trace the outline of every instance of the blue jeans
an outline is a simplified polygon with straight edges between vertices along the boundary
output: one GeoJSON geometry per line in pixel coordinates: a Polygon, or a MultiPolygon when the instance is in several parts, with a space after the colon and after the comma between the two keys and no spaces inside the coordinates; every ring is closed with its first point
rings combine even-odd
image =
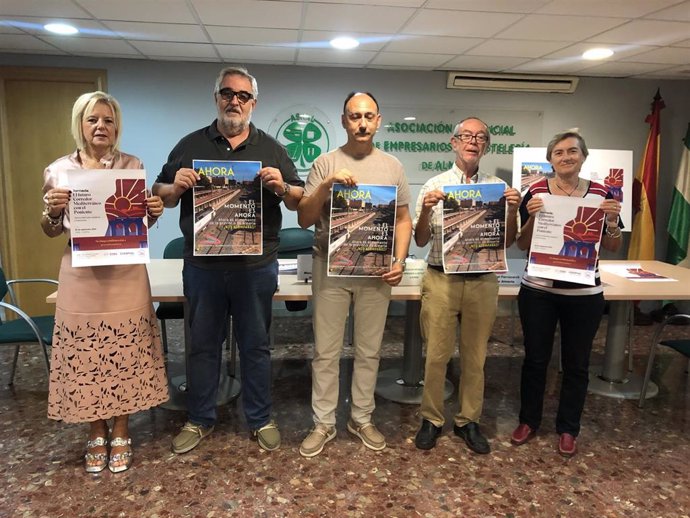
{"type": "Polygon", "coordinates": [[[203,269],[185,262],[183,270],[183,281],[184,293],[189,305],[189,316],[191,349],[188,361],[188,390],[187,395],[188,419],[193,423],[206,426],[214,425],[217,418],[216,405],[222,357],[222,346],[226,333],[228,313],[232,316],[239,350],[243,406],[248,426],[253,430],[261,427],[269,422],[271,409],[271,361],[269,347],[269,330],[271,322],[272,297],[277,288],[278,266],[277,262],[252,270],[232,271],[203,269]]]}

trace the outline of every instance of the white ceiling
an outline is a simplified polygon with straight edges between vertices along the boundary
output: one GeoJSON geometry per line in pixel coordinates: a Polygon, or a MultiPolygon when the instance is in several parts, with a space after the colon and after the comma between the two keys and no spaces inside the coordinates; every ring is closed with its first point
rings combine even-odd
{"type": "Polygon", "coordinates": [[[161,60],[255,63],[389,69],[484,71],[592,76],[690,79],[690,0],[222,0],[1,0],[0,5],[0,52],[161,60]],[[44,23],[62,20],[77,25],[81,33],[71,37],[51,35],[42,30],[44,23]],[[351,35],[364,41],[355,51],[331,50],[328,41],[338,35],[351,35]],[[615,51],[614,56],[601,62],[581,60],[583,50],[604,45],[615,51]]]}

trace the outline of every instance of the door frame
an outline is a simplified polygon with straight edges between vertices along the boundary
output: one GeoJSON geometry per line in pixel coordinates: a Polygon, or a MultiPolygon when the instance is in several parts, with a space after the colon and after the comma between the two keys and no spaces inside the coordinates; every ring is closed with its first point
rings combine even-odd
{"type": "Polygon", "coordinates": [[[9,80],[64,82],[92,82],[95,90],[107,91],[107,71],[103,69],[87,69],[44,67],[34,67],[0,66],[0,192],[4,193],[0,205],[0,260],[7,277],[11,278],[15,277],[17,260],[11,250],[16,250],[16,242],[17,236],[12,231],[15,200],[8,194],[12,192],[12,176],[9,172],[12,166],[9,154],[9,145],[8,140],[9,130],[7,116],[5,82],[9,80]]]}

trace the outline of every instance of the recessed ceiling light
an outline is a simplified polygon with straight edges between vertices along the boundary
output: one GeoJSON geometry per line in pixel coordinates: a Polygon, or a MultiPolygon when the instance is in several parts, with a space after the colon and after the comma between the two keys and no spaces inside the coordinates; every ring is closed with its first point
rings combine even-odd
{"type": "Polygon", "coordinates": [[[595,48],[585,51],[582,55],[583,59],[590,60],[599,60],[607,58],[613,55],[614,53],[613,51],[607,48],[595,48]]]}
{"type": "Polygon", "coordinates": [[[404,117],[404,120],[407,121],[412,121],[416,120],[416,117],[414,116],[408,116],[404,117]]]}
{"type": "Polygon", "coordinates": [[[359,46],[359,41],[353,38],[349,37],[338,37],[331,40],[330,43],[331,46],[337,49],[343,50],[347,50],[355,48],[359,46]]]}
{"type": "Polygon", "coordinates": [[[72,35],[78,33],[78,29],[70,25],[61,23],[52,23],[44,25],[44,29],[50,32],[62,35],[72,35]]]}

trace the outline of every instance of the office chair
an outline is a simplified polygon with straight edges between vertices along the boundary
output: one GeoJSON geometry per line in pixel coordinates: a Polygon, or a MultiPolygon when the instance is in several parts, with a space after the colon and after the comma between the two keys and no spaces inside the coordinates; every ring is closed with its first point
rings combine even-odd
{"type": "Polygon", "coordinates": [[[9,385],[13,385],[19,353],[19,349],[22,344],[40,344],[45,360],[46,369],[49,373],[49,359],[47,347],[51,345],[54,326],[54,316],[41,316],[31,317],[18,306],[15,294],[12,286],[21,283],[48,283],[58,285],[57,281],[50,279],[16,279],[10,280],[6,279],[4,272],[0,267],[0,307],[20,317],[14,320],[0,320],[0,345],[15,345],[9,385]],[[3,301],[9,294],[9,302],[3,301]]]}
{"type": "MultiPolygon", "coordinates": [[[[288,227],[290,228],[281,229],[279,233],[280,242],[278,250],[278,259],[295,259],[298,255],[307,254],[311,255],[313,250],[314,233],[312,230],[295,227],[288,227]]],[[[347,330],[347,340],[350,346],[353,344],[354,327],[353,310],[353,304],[350,304],[350,308],[348,313],[347,330]]],[[[285,301],[286,310],[293,312],[302,311],[307,308],[307,301],[285,301]]]]}
{"type": "Polygon", "coordinates": [[[285,228],[280,230],[279,235],[280,241],[278,251],[278,257],[285,259],[295,259],[297,255],[306,254],[311,254],[314,240],[314,232],[309,229],[305,229],[296,227],[285,228]]]}
{"type": "Polygon", "coordinates": [[[646,371],[638,405],[639,409],[643,407],[646,393],[650,378],[656,351],[657,345],[662,345],[671,348],[680,353],[688,360],[688,369],[690,369],[690,338],[660,340],[666,326],[670,324],[685,323],[690,323],[690,314],[676,314],[668,317],[660,324],[653,337],[651,342],[646,371]]]}
{"type": "MultiPolygon", "coordinates": [[[[156,312],[156,316],[161,322],[161,330],[164,352],[167,353],[168,349],[166,320],[177,319],[184,319],[183,303],[179,302],[160,302],[156,312]]],[[[163,254],[163,259],[180,259],[183,257],[184,243],[184,237],[179,237],[170,241],[165,248],[163,254]]]]}
{"type": "MultiPolygon", "coordinates": [[[[166,320],[177,319],[184,319],[184,310],[183,303],[179,302],[160,302],[156,312],[156,317],[162,322],[161,331],[164,351],[167,355],[168,350],[166,320]]],[[[170,241],[165,248],[163,254],[163,259],[179,259],[183,258],[184,244],[184,237],[179,237],[170,241]]],[[[232,323],[229,317],[226,335],[226,349],[231,350],[231,357],[229,365],[229,374],[234,377],[236,373],[236,347],[234,335],[232,331],[232,323]]]]}

